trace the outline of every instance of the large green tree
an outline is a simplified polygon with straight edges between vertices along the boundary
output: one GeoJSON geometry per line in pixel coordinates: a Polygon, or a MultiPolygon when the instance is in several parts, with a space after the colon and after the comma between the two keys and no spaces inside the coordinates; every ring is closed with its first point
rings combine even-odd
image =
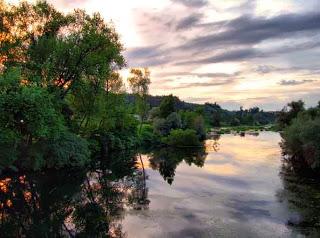
{"type": "Polygon", "coordinates": [[[26,160],[37,168],[46,167],[83,164],[89,157],[88,145],[87,140],[93,135],[111,133],[115,134],[136,132],[136,123],[126,105],[122,87],[123,83],[118,71],[126,64],[122,55],[123,47],[113,26],[106,23],[98,13],[88,15],[85,11],[77,10],[68,14],[61,13],[45,1],[40,1],[34,4],[23,2],[17,5],[8,5],[1,1],[0,6],[0,37],[1,41],[0,56],[0,111],[1,147],[12,148],[1,162],[2,167],[6,167],[11,164],[20,165],[26,160]]]}

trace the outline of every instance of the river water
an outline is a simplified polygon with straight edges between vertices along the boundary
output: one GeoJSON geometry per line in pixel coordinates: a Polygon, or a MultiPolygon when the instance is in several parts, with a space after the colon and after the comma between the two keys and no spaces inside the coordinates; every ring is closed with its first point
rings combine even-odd
{"type": "Polygon", "coordinates": [[[283,161],[279,144],[281,137],[277,132],[261,132],[258,136],[249,134],[244,137],[237,135],[223,135],[219,138],[207,140],[205,148],[176,150],[166,148],[159,150],[144,151],[139,154],[135,152],[115,155],[101,162],[94,163],[85,170],[50,172],[43,174],[26,174],[2,175],[0,182],[0,199],[1,237],[18,237],[24,235],[34,237],[140,237],[286,237],[320,237],[320,189],[317,182],[311,179],[303,179],[295,175],[283,161]]]}

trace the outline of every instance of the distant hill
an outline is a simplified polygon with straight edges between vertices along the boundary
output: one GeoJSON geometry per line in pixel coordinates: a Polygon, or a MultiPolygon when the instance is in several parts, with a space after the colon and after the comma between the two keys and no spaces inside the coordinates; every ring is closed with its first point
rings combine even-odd
{"type": "MultiPolygon", "coordinates": [[[[202,105],[201,104],[189,103],[181,100],[177,97],[175,95],[174,97],[176,100],[176,106],[177,110],[193,110],[197,107],[202,105]]],[[[148,95],[147,101],[150,106],[153,107],[158,107],[165,96],[156,96],[148,95]]],[[[127,97],[128,102],[130,103],[134,103],[135,99],[135,96],[131,94],[128,94],[127,97]]]]}
{"type": "MultiPolygon", "coordinates": [[[[213,126],[218,126],[222,124],[227,125],[255,125],[253,124],[263,125],[267,124],[274,123],[276,119],[277,112],[271,112],[260,110],[257,106],[249,109],[242,109],[232,111],[221,108],[221,106],[216,103],[205,103],[203,104],[191,103],[180,100],[178,97],[174,96],[176,102],[175,106],[177,111],[182,110],[188,110],[193,111],[197,109],[202,111],[205,116],[206,120],[213,126]]],[[[152,107],[156,107],[160,106],[161,102],[165,96],[155,96],[149,95],[147,99],[148,104],[152,107]]],[[[128,94],[127,97],[128,102],[133,104],[135,100],[135,96],[131,94],[128,94]]]]}

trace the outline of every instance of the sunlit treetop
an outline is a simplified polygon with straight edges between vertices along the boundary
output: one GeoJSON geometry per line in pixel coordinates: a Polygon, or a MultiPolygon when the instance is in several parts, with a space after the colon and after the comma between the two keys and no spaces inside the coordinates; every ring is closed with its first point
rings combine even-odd
{"type": "Polygon", "coordinates": [[[0,54],[1,63],[6,67],[15,66],[23,67],[23,75],[31,82],[36,83],[42,86],[55,87],[60,88],[62,98],[71,90],[72,90],[81,79],[88,79],[96,81],[103,86],[105,80],[110,76],[113,71],[120,69],[125,65],[125,61],[122,55],[123,47],[113,26],[105,23],[103,18],[97,13],[88,16],[84,10],[76,10],[72,13],[68,14],[64,14],[58,11],[52,6],[44,1],[33,4],[23,2],[16,6],[6,5],[2,2],[1,7],[1,26],[3,29],[0,54]]]}

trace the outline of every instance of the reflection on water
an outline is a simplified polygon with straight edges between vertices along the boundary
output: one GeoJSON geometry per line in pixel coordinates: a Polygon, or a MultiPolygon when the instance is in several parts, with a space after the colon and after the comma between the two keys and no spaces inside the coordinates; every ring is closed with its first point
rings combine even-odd
{"type": "Polygon", "coordinates": [[[149,167],[153,169],[158,171],[164,179],[166,181],[170,184],[172,184],[174,179],[176,167],[183,161],[190,166],[194,164],[199,167],[202,167],[206,158],[206,154],[204,148],[200,148],[190,149],[191,148],[182,149],[164,148],[162,149],[156,150],[150,153],[148,158],[149,160],[149,167]]]}
{"type": "Polygon", "coordinates": [[[142,155],[133,153],[112,155],[100,162],[94,163],[85,170],[50,172],[43,174],[21,174],[1,175],[0,180],[0,237],[20,237],[24,235],[28,237],[289,237],[302,236],[318,237],[320,233],[320,188],[315,180],[298,178],[281,160],[281,153],[278,143],[281,139],[277,133],[264,132],[259,135],[247,135],[243,137],[232,135],[225,135],[206,141],[205,148],[175,150],[167,148],[151,151],[142,155]]]}
{"type": "Polygon", "coordinates": [[[13,175],[9,177],[3,177],[0,182],[1,220],[1,238],[5,233],[7,237],[20,237],[23,235],[30,237],[126,237],[122,229],[121,221],[125,215],[124,211],[128,208],[137,209],[138,205],[143,204],[145,192],[141,192],[144,186],[141,186],[143,178],[141,171],[137,167],[135,158],[131,155],[119,156],[113,156],[105,163],[99,163],[94,165],[87,171],[59,171],[59,173],[49,173],[45,175],[40,174],[34,175],[13,175]]]}

